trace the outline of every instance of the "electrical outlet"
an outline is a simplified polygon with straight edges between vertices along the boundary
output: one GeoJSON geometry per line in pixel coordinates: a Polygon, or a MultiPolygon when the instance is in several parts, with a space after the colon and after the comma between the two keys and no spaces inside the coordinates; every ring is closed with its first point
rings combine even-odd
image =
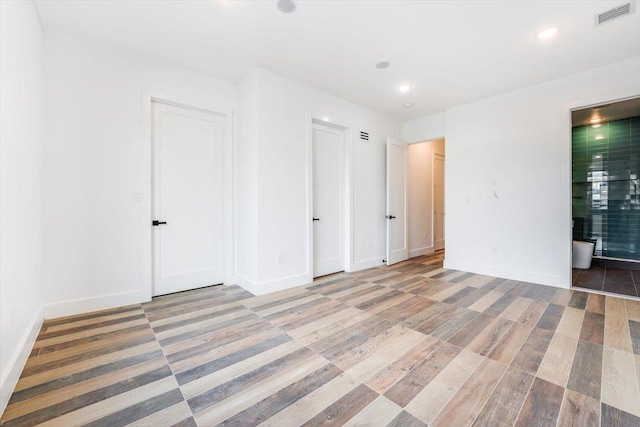
{"type": "Polygon", "coordinates": [[[142,194],[139,192],[135,192],[133,195],[133,202],[142,202],[142,194]]]}
{"type": "Polygon", "coordinates": [[[426,233],[423,233],[423,239],[425,239],[426,241],[427,237],[426,233]]]}
{"type": "Polygon", "coordinates": [[[492,253],[495,255],[499,254],[498,253],[498,248],[494,246],[493,248],[492,246],[492,253]]]}
{"type": "Polygon", "coordinates": [[[276,263],[283,263],[283,253],[278,253],[276,259],[276,263]]]}
{"type": "Polygon", "coordinates": [[[370,239],[368,242],[368,248],[371,248],[372,246],[372,242],[370,239]]]}

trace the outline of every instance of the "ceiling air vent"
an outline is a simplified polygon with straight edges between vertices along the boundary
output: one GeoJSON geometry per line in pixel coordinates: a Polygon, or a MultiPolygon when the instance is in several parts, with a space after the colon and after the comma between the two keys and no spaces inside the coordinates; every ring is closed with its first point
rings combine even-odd
{"type": "Polygon", "coordinates": [[[627,3],[623,5],[600,14],[595,16],[595,24],[600,25],[604,23],[615,19],[629,14],[633,12],[631,3],[627,3]]]}
{"type": "Polygon", "coordinates": [[[360,139],[366,141],[370,140],[369,139],[369,133],[367,132],[361,131],[360,134],[360,139]]]}

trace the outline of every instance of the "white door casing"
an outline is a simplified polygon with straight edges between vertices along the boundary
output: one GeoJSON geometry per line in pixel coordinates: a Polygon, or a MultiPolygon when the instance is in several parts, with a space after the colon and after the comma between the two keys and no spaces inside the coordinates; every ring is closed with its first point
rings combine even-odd
{"type": "Polygon", "coordinates": [[[434,153],[433,176],[433,181],[434,185],[433,190],[433,204],[434,208],[433,223],[434,250],[444,249],[445,245],[444,225],[445,217],[444,183],[445,171],[445,156],[434,153]]]}
{"type": "Polygon", "coordinates": [[[152,227],[153,249],[153,295],[161,295],[224,282],[224,240],[223,150],[225,135],[225,116],[158,102],[152,102],[153,125],[152,129],[153,183],[153,196],[152,211],[154,220],[168,223],[152,227]]]}
{"type": "Polygon", "coordinates": [[[314,122],[312,126],[312,170],[313,212],[313,239],[313,278],[341,271],[345,269],[344,250],[344,189],[345,133],[342,129],[314,122]]]}
{"type": "Polygon", "coordinates": [[[407,201],[407,144],[399,140],[387,137],[387,192],[386,196],[387,200],[387,241],[386,262],[388,266],[408,259],[407,201]]]}

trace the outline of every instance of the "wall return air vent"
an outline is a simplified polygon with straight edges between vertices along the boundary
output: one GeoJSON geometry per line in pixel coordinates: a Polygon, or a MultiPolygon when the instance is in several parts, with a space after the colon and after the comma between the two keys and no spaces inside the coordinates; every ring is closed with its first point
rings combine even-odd
{"type": "Polygon", "coordinates": [[[360,134],[360,139],[366,141],[370,140],[369,139],[369,133],[364,131],[361,131],[360,134]]]}
{"type": "Polygon", "coordinates": [[[600,25],[604,23],[621,17],[627,15],[631,14],[633,12],[632,3],[627,3],[613,9],[607,11],[595,16],[595,26],[600,25]]]}

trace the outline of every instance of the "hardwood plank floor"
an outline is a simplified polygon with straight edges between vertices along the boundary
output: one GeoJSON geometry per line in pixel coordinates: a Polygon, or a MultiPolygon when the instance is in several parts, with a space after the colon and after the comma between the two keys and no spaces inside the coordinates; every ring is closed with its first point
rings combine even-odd
{"type": "Polygon", "coordinates": [[[236,286],[216,286],[156,298],[148,303],[46,321],[9,403],[0,420],[1,426],[206,426],[221,425],[254,426],[346,425],[393,426],[640,426],[640,302],[575,290],[567,290],[444,269],[442,252],[390,266],[324,277],[306,286],[257,297],[236,286]]]}

